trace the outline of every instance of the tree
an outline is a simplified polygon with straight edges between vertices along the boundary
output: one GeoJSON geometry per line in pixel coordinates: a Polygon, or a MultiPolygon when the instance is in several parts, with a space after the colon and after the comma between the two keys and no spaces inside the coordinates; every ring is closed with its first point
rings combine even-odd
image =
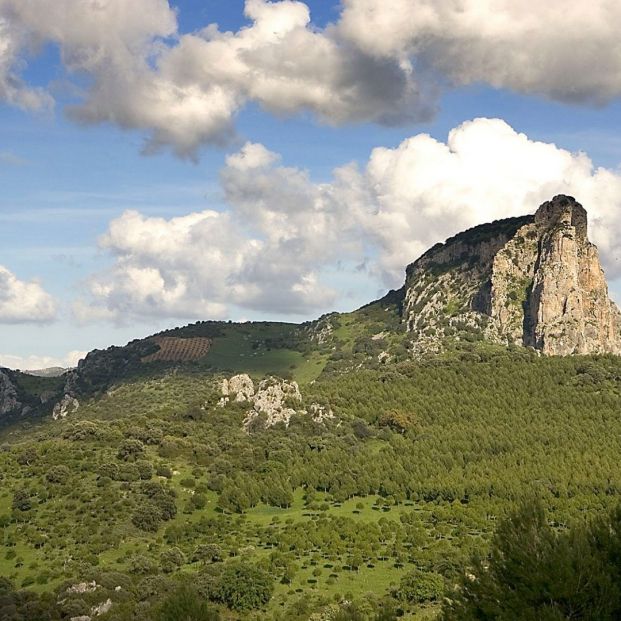
{"type": "Polygon", "coordinates": [[[219,562],[222,560],[223,554],[222,548],[217,544],[202,544],[196,548],[192,557],[193,562],[199,561],[204,563],[209,562],[219,562]]]}
{"type": "Polygon", "coordinates": [[[155,532],[158,530],[161,521],[160,514],[156,506],[150,503],[145,503],[138,506],[131,518],[133,524],[137,527],[148,532],[155,532]]]}
{"type": "Polygon", "coordinates": [[[216,592],[217,599],[233,610],[242,611],[261,608],[269,602],[273,593],[274,585],[272,577],[265,571],[253,565],[239,562],[226,565],[220,576],[216,592]]]}
{"type": "Polygon", "coordinates": [[[621,585],[618,580],[621,559],[614,550],[621,549],[621,531],[614,515],[604,526],[576,527],[571,531],[557,534],[547,522],[543,508],[537,501],[522,504],[517,512],[501,523],[494,537],[488,567],[480,560],[474,559],[472,572],[465,576],[451,603],[445,607],[443,619],[447,621],[514,619],[556,621],[566,619],[577,619],[585,621],[612,621],[621,617],[621,585]]]}
{"type": "Polygon", "coordinates": [[[145,453],[145,448],[143,443],[139,440],[130,438],[123,440],[119,447],[117,454],[117,458],[126,461],[135,461],[138,459],[143,457],[145,453]]]}
{"type": "Polygon", "coordinates": [[[187,586],[183,586],[166,599],[166,601],[161,605],[157,614],[157,621],[219,621],[220,616],[217,610],[207,604],[194,590],[187,586]]]}
{"type": "Polygon", "coordinates": [[[444,590],[444,579],[438,574],[431,572],[426,572],[417,568],[404,576],[401,580],[396,595],[397,599],[411,603],[421,603],[435,601],[442,597],[444,590]]]}
{"type": "Polygon", "coordinates": [[[17,489],[13,495],[12,505],[13,509],[23,512],[28,511],[32,508],[31,496],[29,491],[25,489],[17,489]]]}
{"type": "Polygon", "coordinates": [[[181,550],[177,547],[170,547],[160,554],[160,566],[165,573],[171,573],[187,562],[185,556],[181,550]]]}

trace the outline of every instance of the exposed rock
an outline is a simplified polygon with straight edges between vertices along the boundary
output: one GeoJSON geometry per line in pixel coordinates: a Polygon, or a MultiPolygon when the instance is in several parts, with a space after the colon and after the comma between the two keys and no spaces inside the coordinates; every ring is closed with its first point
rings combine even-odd
{"type": "Polygon", "coordinates": [[[609,298],[607,286],[596,248],[587,238],[587,212],[573,197],[560,195],[540,206],[535,215],[508,219],[474,228],[433,247],[407,269],[406,286],[403,316],[413,339],[413,351],[434,348],[444,336],[458,336],[465,332],[476,333],[494,341],[529,346],[549,355],[589,354],[607,352],[621,354],[621,312],[609,298]]]}
{"type": "Polygon", "coordinates": [[[91,608],[91,616],[99,616],[106,613],[111,609],[113,604],[112,600],[109,597],[107,600],[91,608]]]}
{"type": "Polygon", "coordinates": [[[382,351],[377,357],[378,362],[379,362],[383,364],[388,363],[391,359],[391,355],[387,352],[386,351],[382,351]]]}
{"type": "Polygon", "coordinates": [[[54,420],[64,419],[69,415],[75,413],[78,409],[80,405],[78,400],[70,395],[66,394],[61,401],[57,403],[54,407],[52,415],[54,420]]]}
{"type": "Polygon", "coordinates": [[[315,403],[311,403],[308,408],[308,412],[312,418],[316,423],[322,423],[326,420],[334,418],[334,413],[329,407],[315,403]]]}
{"type": "Polygon", "coordinates": [[[319,345],[323,345],[330,342],[332,339],[334,330],[333,321],[337,313],[331,313],[325,315],[314,321],[304,324],[304,328],[307,333],[310,340],[319,345]]]}
{"type": "Polygon", "coordinates": [[[66,592],[76,594],[90,593],[96,591],[99,586],[94,580],[90,582],[83,582],[72,585],[66,589],[66,592]]]}
{"type": "Polygon", "coordinates": [[[302,405],[302,396],[297,382],[271,377],[261,381],[256,387],[250,377],[244,373],[223,381],[220,386],[222,397],[218,404],[223,407],[232,401],[237,402],[248,402],[252,407],[247,413],[243,425],[247,431],[255,421],[262,419],[265,426],[270,427],[282,422],[288,426],[291,418],[294,414],[310,415],[313,420],[319,423],[334,417],[332,410],[325,406],[317,404],[310,404],[307,410],[296,407],[302,405]]]}
{"type": "Polygon", "coordinates": [[[230,378],[227,382],[226,378],[223,382],[222,389],[223,395],[234,396],[235,401],[240,402],[249,401],[255,393],[255,389],[253,381],[247,374],[240,374],[230,378]]]}
{"type": "Polygon", "coordinates": [[[16,413],[22,410],[23,406],[19,399],[17,389],[12,379],[9,371],[4,369],[0,369],[0,416],[16,413]]]}
{"type": "Polygon", "coordinates": [[[303,400],[297,383],[275,378],[270,378],[260,382],[257,390],[252,399],[254,409],[249,412],[244,422],[245,427],[248,427],[252,421],[262,414],[266,417],[266,426],[270,427],[278,423],[282,422],[288,425],[291,418],[296,412],[292,405],[303,400]]]}

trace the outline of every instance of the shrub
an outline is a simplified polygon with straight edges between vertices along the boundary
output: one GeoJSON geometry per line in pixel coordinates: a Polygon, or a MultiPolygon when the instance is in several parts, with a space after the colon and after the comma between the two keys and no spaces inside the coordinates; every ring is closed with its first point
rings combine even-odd
{"type": "Polygon", "coordinates": [[[167,599],[161,606],[156,617],[157,621],[218,621],[220,617],[219,613],[201,599],[199,595],[192,589],[186,586],[183,586],[167,599]]]}
{"type": "Polygon", "coordinates": [[[56,465],[49,469],[46,474],[46,478],[48,482],[55,484],[62,484],[66,482],[70,476],[70,471],[68,467],[64,465],[56,465]]]}
{"type": "Polygon", "coordinates": [[[400,583],[397,593],[397,598],[411,603],[421,603],[435,601],[442,597],[444,590],[444,579],[438,574],[431,572],[426,572],[419,569],[415,569],[403,577],[400,583]]]}
{"type": "Polygon", "coordinates": [[[267,572],[253,565],[241,563],[231,563],[222,570],[216,591],[216,598],[233,610],[241,611],[261,608],[268,603],[271,598],[274,587],[273,579],[267,572]]]}
{"type": "Polygon", "coordinates": [[[136,527],[148,532],[156,532],[158,529],[161,521],[160,512],[157,507],[150,503],[138,506],[131,518],[132,522],[136,527]]]}

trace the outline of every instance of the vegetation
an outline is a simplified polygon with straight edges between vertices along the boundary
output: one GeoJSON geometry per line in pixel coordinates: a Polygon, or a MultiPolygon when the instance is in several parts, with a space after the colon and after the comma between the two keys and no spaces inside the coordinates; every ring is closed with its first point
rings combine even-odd
{"type": "Polygon", "coordinates": [[[112,607],[96,617],[102,621],[190,619],[368,619],[613,619],[618,614],[615,533],[621,482],[621,361],[613,356],[542,358],[523,348],[508,349],[480,342],[475,332],[434,358],[411,361],[406,334],[397,330],[399,291],[352,314],[328,316],[307,325],[203,323],[163,334],[168,338],[209,339],[212,345],[205,357],[173,366],[162,359],[143,364],[154,348],[142,341],[92,357],[79,381],[81,408],[64,420],[14,425],[3,430],[0,458],[0,520],[3,530],[0,562],[0,619],[58,619],[87,614],[109,599],[112,607]],[[271,372],[301,381],[305,409],[311,402],[331,407],[335,417],[316,424],[302,412],[292,418],[289,427],[253,428],[250,435],[241,428],[248,405],[234,402],[218,406],[220,379],[243,370],[258,379],[271,372]],[[540,504],[514,512],[523,498],[534,496],[540,504]],[[534,596],[545,588],[547,595],[548,609],[534,596]]]}

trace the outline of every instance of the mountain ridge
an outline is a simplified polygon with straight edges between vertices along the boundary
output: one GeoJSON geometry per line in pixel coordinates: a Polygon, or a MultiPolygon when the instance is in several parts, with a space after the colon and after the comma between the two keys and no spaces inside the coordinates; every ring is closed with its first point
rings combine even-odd
{"type": "Polygon", "coordinates": [[[254,322],[240,323],[205,321],[168,330],[119,346],[90,352],[75,368],[56,378],[32,378],[27,374],[6,370],[0,372],[0,411],[3,419],[13,419],[36,413],[63,417],[82,398],[104,393],[114,385],[145,373],[156,375],[184,364],[210,374],[237,372],[285,377],[292,374],[303,383],[314,380],[327,369],[348,369],[437,355],[461,341],[483,340],[503,346],[522,346],[546,355],[621,354],[621,312],[608,297],[607,285],[595,246],[588,240],[587,211],[571,196],[559,195],[541,205],[535,214],[498,220],[463,231],[434,246],[407,267],[404,286],[350,313],[329,313],[316,320],[299,324],[279,322],[254,322]]]}

